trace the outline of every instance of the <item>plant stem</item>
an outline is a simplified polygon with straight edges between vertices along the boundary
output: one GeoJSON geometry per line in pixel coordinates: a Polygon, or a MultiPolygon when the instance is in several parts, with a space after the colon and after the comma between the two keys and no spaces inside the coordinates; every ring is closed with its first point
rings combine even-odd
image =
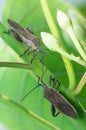
{"type": "Polygon", "coordinates": [[[32,65],[30,64],[21,63],[15,62],[0,62],[0,67],[5,67],[18,68],[27,69],[32,70],[32,65]]]}
{"type": "Polygon", "coordinates": [[[4,95],[0,95],[0,101],[14,108],[20,112],[22,112],[29,116],[30,116],[36,119],[37,120],[38,120],[42,123],[51,128],[55,130],[60,130],[60,129],[56,127],[56,126],[42,118],[31,111],[27,109],[18,103],[10,99],[6,96],[4,95]]]}
{"type": "Polygon", "coordinates": [[[86,83],[86,72],[85,72],[79,83],[74,92],[75,95],[79,94],[79,93],[83,88],[86,83]]]}
{"type": "Polygon", "coordinates": [[[81,58],[76,56],[72,54],[70,54],[66,52],[59,47],[58,48],[57,52],[58,52],[62,55],[66,56],[68,59],[72,60],[85,67],[86,69],[86,62],[82,59],[81,58]]]}
{"type": "MultiPolygon", "coordinates": [[[[62,42],[63,42],[59,32],[58,33],[57,27],[58,26],[56,26],[50,11],[47,3],[47,0],[40,0],[43,11],[48,25],[50,29],[52,34],[56,37],[57,41],[60,40],[58,43],[58,44],[62,42]]],[[[66,70],[68,75],[69,81],[69,90],[73,90],[75,87],[75,77],[73,68],[71,63],[69,59],[66,57],[62,55],[62,59],[63,59],[66,70]]],[[[60,44],[62,50],[63,49],[65,52],[66,50],[63,45],[60,44]]]]}
{"type": "Polygon", "coordinates": [[[80,45],[80,44],[77,39],[75,35],[74,34],[72,27],[71,27],[67,29],[66,30],[73,42],[76,48],[80,54],[81,56],[84,60],[85,62],[86,60],[86,53],[84,53],[84,51],[80,45]]]}

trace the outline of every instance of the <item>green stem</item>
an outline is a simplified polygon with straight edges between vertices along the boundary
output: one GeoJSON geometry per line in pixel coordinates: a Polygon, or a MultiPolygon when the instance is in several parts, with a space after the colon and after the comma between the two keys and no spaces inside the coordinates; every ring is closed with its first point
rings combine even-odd
{"type": "Polygon", "coordinates": [[[32,65],[30,64],[21,63],[15,62],[0,62],[0,67],[5,67],[18,68],[27,69],[32,70],[32,65]]]}
{"type": "Polygon", "coordinates": [[[72,27],[71,27],[67,29],[67,31],[74,44],[81,56],[84,60],[85,62],[86,60],[86,53],[84,53],[84,51],[80,45],[80,44],[77,39],[75,35],[74,34],[72,27]]]}
{"type": "Polygon", "coordinates": [[[44,124],[52,129],[56,130],[60,130],[60,129],[56,127],[56,126],[42,118],[31,111],[27,109],[18,103],[8,98],[8,97],[4,95],[0,95],[0,101],[14,108],[18,111],[26,114],[27,115],[32,117],[44,124]]]}
{"type": "Polygon", "coordinates": [[[58,46],[57,52],[58,52],[62,55],[66,56],[68,59],[72,60],[85,67],[86,69],[86,62],[82,59],[79,57],[77,57],[72,54],[70,54],[66,52],[59,47],[58,46]]]}
{"type": "Polygon", "coordinates": [[[83,88],[86,83],[86,72],[85,72],[79,83],[74,92],[75,95],[79,94],[79,93],[83,88]]]}
{"type": "MultiPolygon", "coordinates": [[[[63,42],[61,39],[62,39],[60,35],[60,34],[56,28],[58,27],[56,26],[50,11],[47,3],[47,0],[40,0],[43,11],[47,22],[52,34],[58,39],[56,40],[60,39],[60,41],[59,43],[63,42]]],[[[63,59],[66,70],[68,75],[69,81],[69,89],[72,90],[75,88],[75,77],[72,65],[69,59],[62,55],[62,59],[63,59]]],[[[60,45],[63,50],[65,51],[66,50],[63,45],[60,45]]]]}

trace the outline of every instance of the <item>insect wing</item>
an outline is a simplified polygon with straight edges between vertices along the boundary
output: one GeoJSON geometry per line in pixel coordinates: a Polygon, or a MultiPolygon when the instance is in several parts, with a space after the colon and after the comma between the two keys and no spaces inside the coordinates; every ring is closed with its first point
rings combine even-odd
{"type": "Polygon", "coordinates": [[[7,21],[10,25],[10,26],[16,30],[20,30],[24,31],[24,28],[22,27],[17,23],[16,22],[9,19],[7,21]]]}
{"type": "Polygon", "coordinates": [[[45,87],[44,90],[44,97],[48,99],[51,103],[52,105],[53,103],[53,106],[59,110],[59,111],[67,116],[71,117],[72,118],[76,118],[77,113],[74,107],[62,96],[59,92],[54,89],[50,87],[45,87]]]}
{"type": "Polygon", "coordinates": [[[32,36],[31,32],[25,29],[17,23],[16,22],[9,19],[7,20],[10,25],[21,38],[24,37],[28,39],[30,39],[31,35],[32,36]]]}
{"type": "Polygon", "coordinates": [[[27,29],[25,29],[17,23],[16,22],[9,19],[7,20],[10,25],[12,28],[13,29],[11,29],[15,38],[19,41],[21,41],[25,43],[29,46],[30,46],[35,49],[36,48],[40,47],[39,46],[39,39],[32,34],[31,31],[30,31],[27,29]],[[14,32],[13,33],[13,31],[14,31],[14,32]],[[16,35],[16,36],[15,37],[15,35],[16,35]]]}

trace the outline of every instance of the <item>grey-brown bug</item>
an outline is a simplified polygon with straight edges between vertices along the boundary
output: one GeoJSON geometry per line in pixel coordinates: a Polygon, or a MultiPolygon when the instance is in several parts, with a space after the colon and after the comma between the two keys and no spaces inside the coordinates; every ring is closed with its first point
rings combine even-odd
{"type": "Polygon", "coordinates": [[[17,40],[20,42],[22,42],[26,44],[27,45],[27,49],[23,52],[24,53],[19,56],[21,57],[28,52],[31,47],[32,51],[32,55],[31,64],[33,60],[35,56],[36,56],[34,52],[37,51],[43,54],[42,57],[41,62],[43,59],[44,52],[41,50],[40,51],[39,43],[39,39],[35,36],[34,35],[34,34],[31,28],[24,28],[16,22],[9,19],[7,21],[11,27],[11,29],[7,30],[9,31],[4,33],[12,34],[15,38],[17,40]]]}
{"type": "MultiPolygon", "coordinates": [[[[44,89],[44,96],[51,104],[51,112],[54,117],[55,117],[60,113],[62,113],[67,116],[72,118],[76,118],[77,114],[76,110],[75,109],[63,95],[59,93],[60,92],[51,87],[47,85],[40,79],[40,78],[39,76],[38,85],[34,88],[22,98],[22,102],[26,97],[29,93],[30,93],[36,88],[40,86],[42,86],[44,89]],[[56,111],[56,107],[59,111],[57,114],[56,111]],[[41,83],[39,83],[40,81],[41,80],[41,83]]],[[[50,78],[50,83],[52,79],[54,85],[56,85],[56,84],[58,80],[54,78],[50,78]]]]}

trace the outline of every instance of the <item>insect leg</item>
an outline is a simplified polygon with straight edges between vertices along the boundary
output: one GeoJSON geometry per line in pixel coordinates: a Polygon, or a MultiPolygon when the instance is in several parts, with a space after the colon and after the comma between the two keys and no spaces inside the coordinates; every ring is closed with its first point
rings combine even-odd
{"type": "Polygon", "coordinates": [[[44,51],[38,51],[42,54],[42,59],[41,57],[40,61],[43,65],[44,61],[44,57],[45,55],[44,51]]]}
{"type": "Polygon", "coordinates": [[[36,50],[32,50],[32,58],[30,62],[32,65],[33,60],[34,60],[36,55],[37,55],[37,51],[36,50]],[[35,53],[36,51],[36,54],[35,53]]]}
{"type": "Polygon", "coordinates": [[[54,87],[55,77],[52,77],[50,74],[50,80],[49,78],[50,86],[53,81],[53,85],[54,87]]]}
{"type": "Polygon", "coordinates": [[[34,34],[34,33],[31,27],[27,27],[26,29],[31,33],[34,34]]]}
{"type": "Polygon", "coordinates": [[[12,34],[15,38],[17,40],[20,42],[23,42],[21,38],[15,30],[11,29],[10,28],[7,32],[3,31],[3,33],[10,34],[12,34]]]}
{"type": "Polygon", "coordinates": [[[61,113],[59,112],[56,113],[56,110],[53,104],[51,104],[51,112],[53,117],[55,117],[59,114],[61,113]]]}
{"type": "Polygon", "coordinates": [[[10,28],[8,31],[3,31],[3,33],[10,34],[11,32],[10,28]]]}
{"type": "Polygon", "coordinates": [[[19,56],[21,57],[27,53],[29,51],[30,47],[29,47],[23,52],[24,53],[19,56]]]}
{"type": "Polygon", "coordinates": [[[40,60],[41,65],[42,63],[42,72],[44,72],[44,58],[45,54],[44,51],[39,51],[42,55],[41,59],[40,60]]]}
{"type": "Polygon", "coordinates": [[[56,88],[56,85],[60,85],[61,83],[57,78],[50,76],[49,82],[50,80],[50,86],[53,80],[53,87],[56,88]]]}

